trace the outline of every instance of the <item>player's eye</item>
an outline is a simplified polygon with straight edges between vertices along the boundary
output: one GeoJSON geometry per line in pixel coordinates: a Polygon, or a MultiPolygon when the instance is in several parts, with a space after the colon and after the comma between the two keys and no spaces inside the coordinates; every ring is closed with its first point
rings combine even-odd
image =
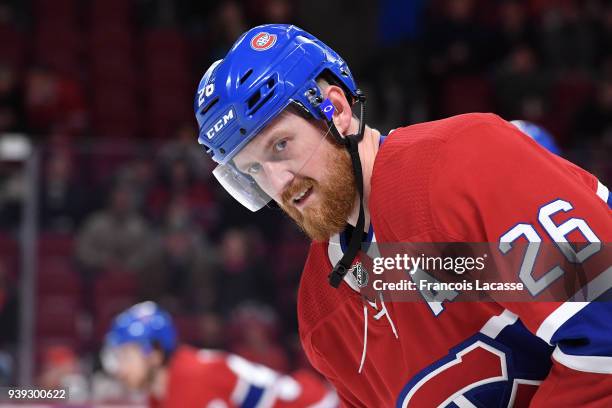
{"type": "Polygon", "coordinates": [[[258,163],[254,163],[250,165],[249,165],[246,172],[250,175],[254,175],[258,174],[261,169],[261,165],[258,163]]]}
{"type": "Polygon", "coordinates": [[[281,139],[283,140],[280,140],[274,144],[274,149],[276,152],[280,152],[284,150],[287,146],[287,140],[285,139],[281,139]]]}

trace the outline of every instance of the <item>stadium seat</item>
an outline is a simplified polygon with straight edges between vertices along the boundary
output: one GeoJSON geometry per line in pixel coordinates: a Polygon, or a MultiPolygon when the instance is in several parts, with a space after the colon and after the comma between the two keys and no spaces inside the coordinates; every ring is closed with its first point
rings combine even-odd
{"type": "Polygon", "coordinates": [[[22,67],[25,59],[26,50],[28,47],[27,38],[23,33],[12,26],[0,23],[0,38],[2,38],[2,46],[0,46],[0,61],[11,66],[18,72],[22,67]]]}
{"type": "Polygon", "coordinates": [[[492,104],[491,100],[492,92],[489,83],[481,77],[464,76],[466,77],[452,77],[445,83],[442,89],[441,101],[442,115],[445,117],[470,112],[487,112],[492,110],[492,104]]]}
{"type": "Polygon", "coordinates": [[[104,25],[115,22],[128,23],[131,17],[132,10],[131,9],[133,2],[122,0],[95,0],[91,2],[91,19],[100,25],[104,25]]]}
{"type": "Polygon", "coordinates": [[[47,232],[43,232],[38,239],[38,247],[39,255],[44,256],[48,256],[52,255],[57,256],[62,256],[67,258],[72,257],[74,249],[74,238],[72,235],[47,232]]]}
{"type": "Polygon", "coordinates": [[[568,137],[568,130],[572,123],[577,112],[589,99],[593,97],[594,90],[594,86],[591,80],[585,76],[568,74],[555,81],[552,87],[550,100],[551,106],[550,110],[551,114],[551,118],[546,123],[548,129],[558,140],[562,140],[568,137]]]}
{"type": "Polygon", "coordinates": [[[185,342],[196,346],[202,343],[201,333],[199,325],[199,320],[197,316],[181,315],[177,315],[173,317],[173,319],[180,339],[185,342]]]}
{"type": "Polygon", "coordinates": [[[80,9],[79,8],[78,0],[37,0],[33,2],[33,11],[36,16],[38,21],[48,21],[50,18],[59,19],[69,22],[76,22],[79,16],[80,9]]]}
{"type": "Polygon", "coordinates": [[[79,312],[80,308],[78,303],[75,299],[64,296],[53,296],[47,295],[37,297],[36,320],[36,336],[42,338],[57,337],[79,339],[80,337],[78,322],[80,317],[79,312]]]}
{"type": "Polygon", "coordinates": [[[37,292],[39,296],[48,295],[66,296],[80,301],[83,289],[82,283],[80,277],[71,264],[70,258],[48,255],[50,256],[39,256],[37,268],[38,272],[37,279],[37,292]]]}

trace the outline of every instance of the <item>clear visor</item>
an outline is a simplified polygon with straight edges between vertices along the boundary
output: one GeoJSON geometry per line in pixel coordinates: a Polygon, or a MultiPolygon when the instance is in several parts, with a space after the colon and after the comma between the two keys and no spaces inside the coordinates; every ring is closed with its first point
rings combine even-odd
{"type": "MultiPolygon", "coordinates": [[[[214,176],[230,195],[244,206],[253,212],[258,211],[272,201],[272,197],[266,193],[259,183],[263,183],[265,184],[266,179],[260,179],[258,183],[252,176],[239,170],[236,166],[233,159],[227,163],[222,165],[218,165],[213,171],[214,176]]],[[[319,140],[313,143],[303,143],[297,140],[299,136],[292,142],[296,145],[289,146],[285,152],[278,153],[265,151],[261,153],[261,162],[284,160],[294,164],[288,164],[293,169],[297,169],[292,173],[299,174],[302,170],[315,155],[320,146],[331,130],[328,128],[326,132],[321,132],[321,136],[319,140]],[[294,166],[295,162],[299,164],[294,166]]]]}
{"type": "Polygon", "coordinates": [[[263,191],[252,177],[238,170],[232,160],[226,164],[217,166],[213,171],[214,176],[230,195],[244,206],[253,212],[256,212],[268,204],[273,199],[263,191]]]}

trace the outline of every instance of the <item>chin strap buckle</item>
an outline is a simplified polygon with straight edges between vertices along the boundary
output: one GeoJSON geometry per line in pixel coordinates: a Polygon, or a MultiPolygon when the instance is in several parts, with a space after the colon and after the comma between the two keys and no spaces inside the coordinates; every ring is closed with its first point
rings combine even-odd
{"type": "Polygon", "coordinates": [[[335,288],[338,288],[348,271],[346,267],[340,263],[338,263],[333,269],[331,273],[330,273],[328,277],[330,285],[335,288]]]}

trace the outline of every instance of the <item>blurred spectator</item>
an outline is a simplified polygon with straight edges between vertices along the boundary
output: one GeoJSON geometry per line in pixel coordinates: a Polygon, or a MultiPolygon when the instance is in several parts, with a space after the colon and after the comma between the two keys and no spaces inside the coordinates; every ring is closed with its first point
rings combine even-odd
{"type": "Polygon", "coordinates": [[[134,200],[132,192],[128,186],[119,185],[110,193],[109,202],[106,208],[91,215],[85,222],[78,234],[76,245],[76,253],[78,261],[90,272],[97,272],[105,269],[120,270],[134,270],[138,267],[150,236],[150,227],[144,218],[134,210],[134,200]]]}
{"type": "Polygon", "coordinates": [[[53,149],[46,161],[42,175],[44,179],[41,185],[40,198],[40,223],[43,229],[58,232],[72,232],[79,223],[85,207],[84,201],[87,195],[79,182],[78,177],[74,171],[71,153],[65,149],[53,149]]]}
{"type": "Polygon", "coordinates": [[[424,24],[423,12],[426,1],[422,0],[412,0],[408,1],[400,0],[384,0],[379,2],[380,11],[379,18],[379,35],[382,42],[386,45],[391,45],[407,39],[415,39],[421,36],[424,24]]]}
{"type": "Polygon", "coordinates": [[[201,347],[211,349],[221,349],[228,348],[225,339],[224,323],[222,318],[217,313],[209,311],[201,314],[199,318],[199,325],[200,337],[202,341],[201,347]]]}
{"type": "Polygon", "coordinates": [[[583,3],[587,4],[593,2],[580,2],[566,1],[551,5],[543,11],[541,18],[541,41],[545,60],[549,67],[561,70],[576,68],[587,68],[596,60],[596,25],[583,3]]]}
{"type": "Polygon", "coordinates": [[[216,255],[213,247],[209,245],[204,236],[193,223],[190,217],[184,200],[177,200],[170,204],[163,230],[152,241],[141,262],[140,270],[142,294],[144,298],[161,301],[166,297],[174,297],[174,303],[179,303],[183,310],[200,310],[209,309],[215,302],[217,293],[214,283],[213,271],[216,261],[216,255]]]}
{"type": "Polygon", "coordinates": [[[498,106],[498,113],[504,117],[511,118],[519,117],[531,121],[540,122],[546,110],[545,101],[549,85],[547,75],[539,68],[537,57],[533,49],[525,45],[521,45],[513,50],[508,56],[497,75],[495,83],[498,106]]]}
{"type": "Polygon", "coordinates": [[[534,44],[536,39],[535,24],[528,17],[525,3],[517,0],[503,0],[499,6],[499,21],[497,24],[497,36],[494,40],[496,51],[496,60],[502,59],[518,46],[522,44],[534,44]]]}
{"type": "Polygon", "coordinates": [[[245,302],[235,308],[231,316],[230,326],[235,338],[231,351],[244,357],[251,361],[263,364],[273,369],[285,372],[289,371],[289,366],[288,357],[286,352],[277,341],[279,327],[278,319],[273,309],[264,305],[251,302],[245,302]]]}
{"type": "Polygon", "coordinates": [[[601,82],[596,86],[597,94],[595,99],[587,103],[576,116],[573,133],[575,145],[589,145],[600,140],[606,144],[609,153],[612,148],[612,77],[599,81],[601,82]]]}
{"type": "Polygon", "coordinates": [[[185,162],[190,172],[200,181],[208,181],[212,176],[211,172],[215,164],[205,153],[203,148],[195,142],[198,136],[196,127],[190,123],[185,123],[178,127],[174,136],[170,141],[166,143],[160,148],[159,157],[162,167],[166,168],[170,168],[174,162],[179,161],[185,162]]]}
{"type": "Polygon", "coordinates": [[[143,155],[136,158],[125,165],[118,171],[117,178],[117,182],[122,185],[128,186],[133,195],[134,203],[136,209],[143,214],[147,214],[148,208],[147,204],[149,196],[155,184],[155,180],[156,172],[154,162],[148,157],[143,155]]]}
{"type": "Polygon", "coordinates": [[[253,22],[253,24],[261,24],[280,23],[295,22],[295,3],[287,0],[250,0],[246,2],[246,10],[248,15],[253,22]]]}
{"type": "Polygon", "coordinates": [[[67,393],[70,400],[83,402],[87,400],[89,393],[87,380],[80,365],[79,359],[73,349],[67,346],[58,345],[48,347],[43,354],[42,369],[37,385],[43,388],[51,389],[66,388],[68,389],[67,393]]]}
{"type": "Polygon", "coordinates": [[[221,261],[220,272],[217,276],[218,300],[217,304],[220,310],[227,312],[231,310],[237,305],[245,301],[254,299],[268,301],[275,299],[274,286],[272,279],[272,271],[269,263],[264,264],[264,259],[256,257],[255,246],[251,242],[251,238],[245,229],[232,228],[227,230],[222,237],[220,252],[221,261]]]}
{"type": "Polygon", "coordinates": [[[215,45],[210,51],[210,58],[211,62],[224,57],[226,53],[234,42],[242,33],[248,29],[248,24],[244,16],[244,10],[240,3],[234,0],[223,0],[219,5],[211,20],[211,31],[210,35],[212,38],[211,43],[215,45]]]}
{"type": "Polygon", "coordinates": [[[429,68],[434,77],[444,77],[449,74],[472,74],[480,72],[484,63],[490,60],[489,40],[488,31],[478,20],[476,14],[475,0],[445,0],[444,5],[444,12],[442,16],[433,18],[428,29],[427,39],[428,43],[427,48],[430,54],[429,60],[429,68]]]}
{"type": "Polygon", "coordinates": [[[30,131],[39,136],[43,136],[55,128],[59,128],[70,133],[79,132],[84,129],[86,122],[86,112],[83,92],[78,82],[69,78],[63,78],[53,71],[43,66],[32,66],[27,74],[25,85],[25,109],[30,131]]]}
{"type": "MultiPolygon", "coordinates": [[[[435,118],[439,118],[459,113],[455,107],[456,103],[447,102],[447,96],[451,91],[456,78],[476,78],[481,81],[486,80],[481,75],[489,63],[495,58],[497,49],[491,40],[494,33],[490,30],[480,21],[478,13],[480,9],[476,0],[442,0],[441,5],[441,10],[431,10],[431,15],[424,38],[425,62],[424,69],[427,91],[421,95],[430,97],[428,105],[429,116],[435,118]]],[[[423,121],[430,118],[422,117],[423,121]]]]}
{"type": "Polygon", "coordinates": [[[182,200],[186,205],[190,215],[194,221],[204,227],[211,226],[217,219],[217,205],[213,197],[210,187],[205,183],[199,182],[186,161],[178,159],[171,163],[169,167],[162,173],[162,183],[153,189],[149,197],[148,204],[154,218],[159,219],[163,216],[164,209],[168,207],[171,202],[175,200],[182,200]]]}
{"type": "Polygon", "coordinates": [[[23,108],[23,96],[17,80],[15,71],[7,65],[0,64],[0,134],[7,132],[16,132],[23,131],[25,127],[23,108]]]}
{"type": "Polygon", "coordinates": [[[599,17],[599,21],[597,23],[597,46],[596,50],[598,54],[595,62],[597,66],[602,66],[605,59],[610,58],[610,51],[612,48],[612,3],[608,2],[601,5],[601,9],[596,9],[595,13],[599,17]]]}

